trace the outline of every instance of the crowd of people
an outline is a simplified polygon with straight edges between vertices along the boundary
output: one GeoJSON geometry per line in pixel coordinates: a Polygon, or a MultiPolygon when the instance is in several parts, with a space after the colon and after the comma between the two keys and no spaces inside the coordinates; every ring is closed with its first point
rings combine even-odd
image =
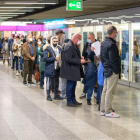
{"type": "Polygon", "coordinates": [[[75,92],[77,84],[77,81],[81,81],[84,85],[83,92],[79,98],[82,99],[87,98],[87,105],[92,105],[92,99],[93,91],[96,98],[96,103],[99,104],[98,110],[101,111],[101,116],[117,118],[121,116],[117,115],[112,108],[112,101],[114,96],[118,81],[120,70],[120,64],[119,51],[115,39],[117,34],[117,30],[115,26],[110,26],[107,31],[108,35],[102,43],[96,40],[94,33],[89,33],[87,37],[87,43],[85,44],[81,57],[80,47],[82,36],[80,33],[77,33],[72,36],[72,39],[65,39],[63,45],[60,44],[60,40],[64,33],[62,30],[57,30],[55,36],[47,35],[45,39],[41,36],[36,39],[31,35],[27,35],[26,38],[23,36],[12,36],[9,39],[5,37],[1,45],[2,47],[1,53],[3,54],[3,65],[5,65],[5,58],[7,58],[8,66],[10,66],[13,71],[15,70],[14,65],[16,63],[16,74],[18,77],[20,72],[23,77],[23,85],[32,84],[36,84],[32,82],[32,77],[34,74],[35,80],[40,82],[40,89],[44,89],[44,81],[46,81],[46,100],[52,101],[52,93],[54,93],[54,100],[60,100],[67,99],[67,107],[75,107],[83,105],[76,100],[75,92]],[[58,89],[61,84],[61,91],[58,89]],[[38,71],[39,75],[36,75],[38,71]]]}

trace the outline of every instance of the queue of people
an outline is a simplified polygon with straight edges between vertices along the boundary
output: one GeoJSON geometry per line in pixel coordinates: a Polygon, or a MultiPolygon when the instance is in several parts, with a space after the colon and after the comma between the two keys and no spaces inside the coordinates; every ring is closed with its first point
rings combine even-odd
{"type": "Polygon", "coordinates": [[[115,38],[117,34],[117,30],[115,26],[110,26],[107,31],[108,35],[102,43],[96,40],[94,33],[90,33],[87,37],[87,42],[84,47],[83,52],[81,57],[80,46],[82,37],[81,34],[77,33],[73,35],[72,39],[65,39],[62,47],[60,44],[60,40],[64,33],[62,30],[57,30],[56,36],[47,35],[46,40],[42,37],[37,38],[37,40],[33,40],[33,35],[27,35],[26,39],[22,36],[12,36],[8,43],[8,38],[4,38],[3,49],[2,48],[3,58],[3,64],[5,64],[5,59],[7,56],[8,65],[10,65],[9,60],[9,56],[11,61],[11,67],[14,71],[14,64],[16,61],[16,75],[19,76],[19,72],[23,73],[23,85],[34,84],[32,78],[34,74],[34,70],[38,69],[39,73],[40,89],[44,89],[44,82],[46,79],[46,100],[50,101],[55,100],[60,100],[67,99],[67,107],[75,107],[83,105],[77,101],[75,90],[76,92],[77,81],[81,81],[84,85],[83,93],[81,94],[80,99],[84,99],[86,96],[87,105],[92,105],[92,98],[93,92],[97,92],[96,103],[99,105],[97,110],[101,111],[101,116],[117,118],[121,116],[117,115],[112,108],[112,101],[114,96],[118,81],[120,70],[120,63],[119,52],[116,43],[115,38]],[[60,95],[59,88],[61,84],[61,90],[62,96],[60,95]],[[54,98],[50,95],[54,92],[54,98]],[[19,64],[20,66],[20,72],[19,69],[19,64]]]}

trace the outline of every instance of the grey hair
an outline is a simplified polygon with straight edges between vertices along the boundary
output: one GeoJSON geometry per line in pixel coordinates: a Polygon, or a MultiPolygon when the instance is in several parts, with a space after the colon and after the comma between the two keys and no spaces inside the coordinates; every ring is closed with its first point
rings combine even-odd
{"type": "Polygon", "coordinates": [[[81,34],[80,33],[76,33],[72,36],[72,40],[76,35],[80,35],[81,37],[81,34]]]}
{"type": "Polygon", "coordinates": [[[110,35],[115,31],[118,29],[114,26],[110,26],[107,31],[108,35],[110,35]]]}
{"type": "Polygon", "coordinates": [[[95,36],[93,32],[92,34],[90,31],[89,35],[95,36]]]}

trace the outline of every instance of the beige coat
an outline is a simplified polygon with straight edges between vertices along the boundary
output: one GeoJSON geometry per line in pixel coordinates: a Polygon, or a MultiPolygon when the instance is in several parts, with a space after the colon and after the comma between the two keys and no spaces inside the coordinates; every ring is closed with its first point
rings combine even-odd
{"type": "Polygon", "coordinates": [[[14,57],[15,56],[21,57],[21,52],[23,45],[22,43],[16,44],[18,43],[13,43],[12,49],[14,57]],[[16,46],[17,46],[17,47],[16,48],[16,46]]]}

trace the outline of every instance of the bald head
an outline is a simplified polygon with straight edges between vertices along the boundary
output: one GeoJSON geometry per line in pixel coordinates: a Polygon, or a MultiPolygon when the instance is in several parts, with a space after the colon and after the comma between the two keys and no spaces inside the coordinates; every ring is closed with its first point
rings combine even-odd
{"type": "Polygon", "coordinates": [[[72,40],[75,46],[76,45],[81,45],[79,44],[82,38],[82,36],[78,33],[77,33],[73,35],[72,40]]]}

